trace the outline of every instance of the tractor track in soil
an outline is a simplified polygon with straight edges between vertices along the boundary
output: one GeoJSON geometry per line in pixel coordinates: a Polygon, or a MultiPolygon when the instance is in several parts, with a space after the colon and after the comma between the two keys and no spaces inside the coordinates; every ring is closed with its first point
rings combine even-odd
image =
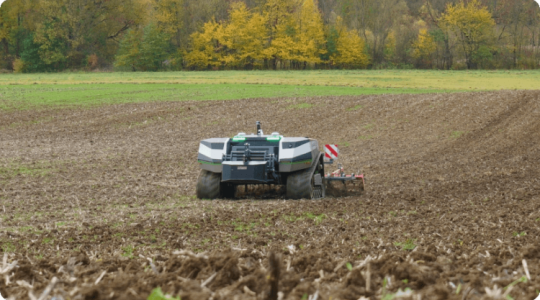
{"type": "Polygon", "coordinates": [[[472,93],[264,99],[229,101],[151,103],[113,105],[91,108],[41,109],[3,112],[0,116],[0,244],[7,263],[0,265],[0,294],[20,300],[40,295],[55,277],[59,280],[49,295],[67,299],[146,299],[153,288],[161,287],[164,292],[185,299],[272,299],[277,289],[282,299],[306,299],[317,294],[318,299],[388,299],[399,290],[412,289],[411,299],[532,299],[540,292],[540,179],[540,91],[506,91],[472,93]],[[205,138],[227,136],[250,130],[258,119],[266,131],[278,131],[287,136],[310,136],[322,143],[340,144],[340,160],[348,173],[361,170],[367,177],[367,191],[359,197],[331,198],[314,201],[255,200],[223,201],[200,201],[193,198],[199,169],[196,160],[198,142],[205,138]]]}

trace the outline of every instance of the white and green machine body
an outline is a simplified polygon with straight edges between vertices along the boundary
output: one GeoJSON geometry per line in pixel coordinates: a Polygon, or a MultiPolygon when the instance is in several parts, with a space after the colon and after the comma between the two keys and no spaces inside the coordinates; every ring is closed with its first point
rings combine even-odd
{"type": "Polygon", "coordinates": [[[198,161],[202,170],[198,180],[197,189],[197,196],[204,199],[225,198],[234,198],[237,186],[244,185],[264,184],[281,185],[286,186],[286,196],[291,199],[310,198],[323,198],[325,193],[324,182],[324,154],[319,149],[319,144],[317,140],[304,137],[285,137],[276,132],[269,135],[264,135],[259,122],[257,122],[257,134],[248,135],[241,133],[232,138],[212,138],[201,141],[199,146],[198,161]]]}

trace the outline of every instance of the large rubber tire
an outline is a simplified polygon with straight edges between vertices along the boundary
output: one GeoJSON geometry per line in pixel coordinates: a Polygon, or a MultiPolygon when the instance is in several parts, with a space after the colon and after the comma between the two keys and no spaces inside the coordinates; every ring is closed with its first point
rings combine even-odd
{"type": "Polygon", "coordinates": [[[220,192],[221,184],[221,173],[215,173],[205,170],[201,170],[198,180],[196,188],[196,192],[197,198],[202,199],[215,199],[220,198],[221,194],[220,192]]]}
{"type": "Polygon", "coordinates": [[[313,199],[313,192],[314,188],[311,168],[307,169],[303,170],[290,174],[287,179],[287,185],[286,192],[287,198],[292,199],[313,199]]]}

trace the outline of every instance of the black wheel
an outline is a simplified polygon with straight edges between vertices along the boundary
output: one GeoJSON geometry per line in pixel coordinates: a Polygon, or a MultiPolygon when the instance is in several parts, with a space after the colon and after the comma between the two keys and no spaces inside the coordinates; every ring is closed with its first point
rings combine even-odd
{"type": "Polygon", "coordinates": [[[196,188],[196,192],[197,198],[202,199],[213,199],[220,198],[221,178],[221,173],[215,173],[205,170],[201,170],[196,188]]]}
{"type": "Polygon", "coordinates": [[[235,197],[236,191],[236,185],[224,183],[221,182],[221,173],[215,173],[205,170],[201,170],[198,180],[196,190],[197,198],[202,199],[215,199],[220,198],[231,199],[235,197]]]}
{"type": "Polygon", "coordinates": [[[287,179],[287,185],[286,192],[287,198],[292,199],[313,199],[313,182],[311,174],[311,168],[307,169],[303,170],[290,174],[287,179]]]}
{"type": "Polygon", "coordinates": [[[316,169],[313,175],[311,174],[312,170],[311,168],[299,171],[291,174],[287,177],[286,190],[286,194],[289,199],[310,199],[325,198],[324,171],[323,166],[319,164],[316,169]],[[315,185],[316,180],[320,181],[321,185],[315,185]]]}

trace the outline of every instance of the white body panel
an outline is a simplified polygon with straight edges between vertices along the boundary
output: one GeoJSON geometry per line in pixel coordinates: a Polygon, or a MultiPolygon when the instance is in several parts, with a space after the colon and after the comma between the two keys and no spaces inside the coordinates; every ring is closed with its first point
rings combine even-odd
{"type": "Polygon", "coordinates": [[[283,138],[280,142],[280,147],[279,160],[289,160],[312,151],[311,146],[309,142],[298,147],[294,148],[286,148],[284,149],[282,145],[284,141],[285,142],[294,142],[304,140],[304,138],[283,138]]]}
{"type": "Polygon", "coordinates": [[[199,145],[199,153],[205,156],[214,160],[221,160],[224,154],[226,154],[226,148],[229,140],[228,138],[226,139],[211,139],[205,140],[206,142],[217,143],[224,143],[224,145],[222,149],[212,149],[209,147],[201,143],[199,145]]]}

